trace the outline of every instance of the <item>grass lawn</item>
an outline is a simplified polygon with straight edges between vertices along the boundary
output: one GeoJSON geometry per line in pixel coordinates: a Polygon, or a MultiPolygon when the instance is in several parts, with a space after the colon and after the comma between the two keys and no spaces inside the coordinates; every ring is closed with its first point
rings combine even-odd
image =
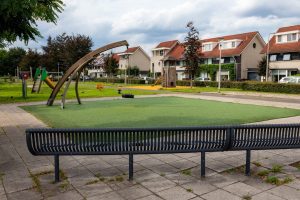
{"type": "MultiPolygon", "coordinates": [[[[44,82],[40,92],[38,95],[37,93],[31,94],[31,88],[29,87],[27,89],[27,98],[25,99],[22,98],[22,82],[16,83],[0,83],[0,104],[7,103],[21,102],[44,101],[48,99],[52,91],[44,82]]],[[[79,92],[81,98],[96,97],[105,97],[120,96],[117,91],[117,87],[122,84],[108,84],[107,87],[101,90],[96,89],[96,85],[99,82],[79,82],[79,92]]],[[[160,91],[152,91],[134,90],[130,90],[129,94],[130,93],[137,95],[142,95],[157,94],[162,92],[160,91]]],[[[70,86],[69,90],[67,94],[67,99],[72,99],[76,98],[75,93],[74,87],[75,83],[73,82],[70,86]]],[[[60,99],[63,89],[59,92],[61,93],[57,95],[57,99],[60,99]]],[[[32,86],[33,82],[28,81],[27,86],[31,86],[32,86]]]]}
{"type": "Polygon", "coordinates": [[[25,110],[31,113],[52,127],[59,128],[74,127],[87,127],[91,128],[96,127],[163,127],[186,126],[215,125],[238,124],[248,123],[278,118],[300,115],[300,110],[251,105],[237,104],[203,100],[191,99],[176,97],[155,97],[153,98],[129,99],[109,100],[90,102],[85,102],[81,105],[75,104],[68,104],[66,109],[62,110],[57,106],[48,107],[43,105],[21,107],[25,110]]]}

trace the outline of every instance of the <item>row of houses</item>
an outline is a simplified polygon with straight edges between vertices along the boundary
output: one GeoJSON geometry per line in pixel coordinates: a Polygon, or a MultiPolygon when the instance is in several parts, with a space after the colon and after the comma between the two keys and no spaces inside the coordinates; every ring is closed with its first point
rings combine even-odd
{"type": "MultiPolygon", "coordinates": [[[[258,65],[264,56],[268,55],[267,61],[269,66],[268,80],[273,81],[278,81],[283,77],[298,74],[300,70],[300,25],[279,28],[276,33],[272,33],[268,44],[266,44],[259,31],[224,36],[213,38],[204,39],[200,41],[202,46],[198,51],[199,57],[199,63],[201,67],[200,77],[218,80],[219,74],[218,70],[213,71],[211,68],[215,68],[219,63],[220,57],[223,68],[221,72],[221,80],[260,80],[258,65]]],[[[119,63],[119,69],[125,69],[129,66],[137,66],[140,70],[141,76],[146,76],[150,71],[154,78],[161,76],[165,68],[176,68],[176,76],[178,80],[189,79],[185,72],[184,53],[185,47],[177,40],[160,42],[156,47],[151,50],[152,54],[150,58],[145,51],[140,47],[132,47],[123,52],[112,55],[119,63]]]]}

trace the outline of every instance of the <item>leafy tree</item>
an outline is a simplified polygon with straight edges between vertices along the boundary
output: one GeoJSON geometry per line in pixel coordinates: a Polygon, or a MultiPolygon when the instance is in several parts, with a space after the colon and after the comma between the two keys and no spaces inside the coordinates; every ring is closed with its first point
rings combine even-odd
{"type": "Polygon", "coordinates": [[[199,33],[197,29],[194,26],[193,22],[188,22],[186,26],[187,29],[188,27],[188,32],[186,38],[185,36],[184,44],[183,44],[185,48],[184,54],[186,66],[185,64],[185,72],[189,75],[191,83],[190,81],[190,84],[192,88],[193,80],[198,69],[198,64],[199,60],[198,53],[199,48],[200,50],[201,44],[199,40],[199,33]]]}
{"type": "Polygon", "coordinates": [[[37,28],[37,21],[45,21],[49,23],[55,23],[58,17],[58,13],[62,12],[63,8],[63,0],[1,0],[0,3],[0,45],[4,46],[8,43],[12,43],[18,39],[23,40],[27,43],[30,39],[35,40],[36,37],[41,37],[41,35],[37,28]]]}
{"type": "Polygon", "coordinates": [[[136,66],[132,66],[134,67],[129,66],[127,69],[127,75],[132,76],[138,76],[140,71],[138,67],[136,66]]]}
{"type": "MultiPolygon", "coordinates": [[[[0,74],[3,75],[14,75],[15,73],[15,69],[18,67],[21,60],[26,53],[26,52],[23,48],[19,48],[19,47],[17,48],[13,48],[9,49],[9,50],[6,54],[6,56],[4,52],[4,57],[1,62],[0,69],[0,74]]],[[[3,50],[2,53],[3,55],[3,50]]]]}
{"type": "Polygon", "coordinates": [[[0,76],[3,75],[7,75],[6,69],[5,67],[5,63],[7,56],[8,52],[4,49],[0,49],[0,76]]]}
{"type": "Polygon", "coordinates": [[[119,65],[117,60],[111,56],[113,55],[111,54],[109,54],[104,56],[104,61],[102,65],[101,66],[101,67],[105,73],[109,76],[112,76],[117,74],[119,65]]]}
{"type": "Polygon", "coordinates": [[[261,76],[266,76],[266,69],[267,63],[265,55],[261,60],[258,65],[259,70],[258,74],[261,76]]]}
{"type": "Polygon", "coordinates": [[[34,52],[32,49],[28,49],[28,50],[25,56],[23,56],[19,64],[19,65],[21,68],[21,70],[28,71],[30,68],[31,67],[34,69],[38,68],[41,64],[41,54],[40,54],[35,50],[34,52]]]}
{"type": "Polygon", "coordinates": [[[59,63],[61,71],[65,71],[78,60],[85,55],[90,52],[92,47],[93,43],[90,37],[82,35],[73,35],[69,36],[64,33],[53,39],[50,36],[47,40],[47,45],[42,47],[44,52],[41,63],[49,70],[54,70],[55,72],[59,63]]]}

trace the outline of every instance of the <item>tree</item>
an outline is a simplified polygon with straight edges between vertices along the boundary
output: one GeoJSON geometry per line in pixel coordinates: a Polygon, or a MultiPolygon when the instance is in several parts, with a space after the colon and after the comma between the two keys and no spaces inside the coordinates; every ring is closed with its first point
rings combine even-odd
{"type": "Polygon", "coordinates": [[[109,76],[112,76],[117,74],[119,65],[118,66],[118,62],[113,56],[112,58],[112,54],[107,54],[109,55],[104,55],[104,61],[102,65],[101,66],[101,67],[105,73],[109,76]]]}
{"type": "Polygon", "coordinates": [[[15,42],[17,39],[24,40],[26,44],[30,39],[34,41],[36,37],[41,37],[41,35],[37,28],[37,21],[45,21],[49,23],[55,23],[58,17],[58,13],[62,12],[63,8],[63,0],[1,0],[0,3],[0,46],[4,46],[8,43],[15,42]]]}
{"type": "Polygon", "coordinates": [[[129,66],[127,69],[127,75],[132,76],[138,76],[140,71],[138,67],[136,66],[132,66],[134,67],[129,66]]]}
{"type": "Polygon", "coordinates": [[[28,50],[25,56],[23,56],[19,64],[21,70],[28,71],[30,68],[31,67],[34,69],[38,68],[41,64],[41,54],[40,54],[35,50],[34,52],[32,49],[28,49],[28,50]]]}
{"type": "Polygon", "coordinates": [[[9,49],[9,50],[6,54],[1,62],[2,64],[2,66],[0,66],[0,73],[3,75],[14,75],[15,73],[15,69],[18,67],[21,60],[26,53],[26,52],[23,48],[17,47],[19,48],[13,48],[9,49]]]}
{"type": "Polygon", "coordinates": [[[188,27],[188,32],[186,38],[185,36],[184,44],[183,44],[185,48],[184,54],[185,60],[185,71],[189,76],[191,83],[190,81],[191,88],[193,84],[193,80],[198,69],[199,58],[198,55],[198,50],[200,49],[201,45],[200,41],[199,40],[199,33],[197,29],[194,26],[193,22],[188,22],[186,26],[187,29],[188,27]]]}
{"type": "Polygon", "coordinates": [[[265,55],[263,58],[262,56],[262,58],[258,65],[259,70],[258,74],[261,76],[266,76],[266,69],[267,63],[265,55]]]}
{"type": "Polygon", "coordinates": [[[5,63],[7,56],[8,53],[7,50],[3,49],[0,49],[0,76],[3,75],[7,75],[6,69],[5,67],[5,63]]]}
{"type": "Polygon", "coordinates": [[[60,65],[60,70],[65,71],[78,60],[85,55],[90,52],[92,47],[93,43],[90,37],[78,34],[79,35],[73,35],[69,36],[64,33],[59,35],[53,39],[50,36],[47,40],[47,45],[42,47],[44,52],[41,63],[49,70],[57,71],[57,65],[60,65]]]}

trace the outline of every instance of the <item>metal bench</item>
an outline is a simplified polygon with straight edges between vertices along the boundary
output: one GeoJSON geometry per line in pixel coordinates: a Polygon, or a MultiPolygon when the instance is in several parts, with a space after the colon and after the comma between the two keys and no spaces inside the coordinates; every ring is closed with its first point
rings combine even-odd
{"type": "Polygon", "coordinates": [[[192,127],[168,128],[137,128],[131,129],[127,128],[121,129],[27,129],[26,132],[27,145],[30,152],[34,155],[54,155],[55,167],[55,182],[59,181],[59,156],[70,155],[129,155],[129,180],[133,179],[133,154],[155,154],[178,153],[201,152],[201,176],[205,176],[205,152],[211,152],[237,150],[246,150],[246,174],[250,176],[250,154],[251,150],[273,149],[300,148],[300,124],[294,124],[292,125],[252,125],[230,126],[192,127]]]}

